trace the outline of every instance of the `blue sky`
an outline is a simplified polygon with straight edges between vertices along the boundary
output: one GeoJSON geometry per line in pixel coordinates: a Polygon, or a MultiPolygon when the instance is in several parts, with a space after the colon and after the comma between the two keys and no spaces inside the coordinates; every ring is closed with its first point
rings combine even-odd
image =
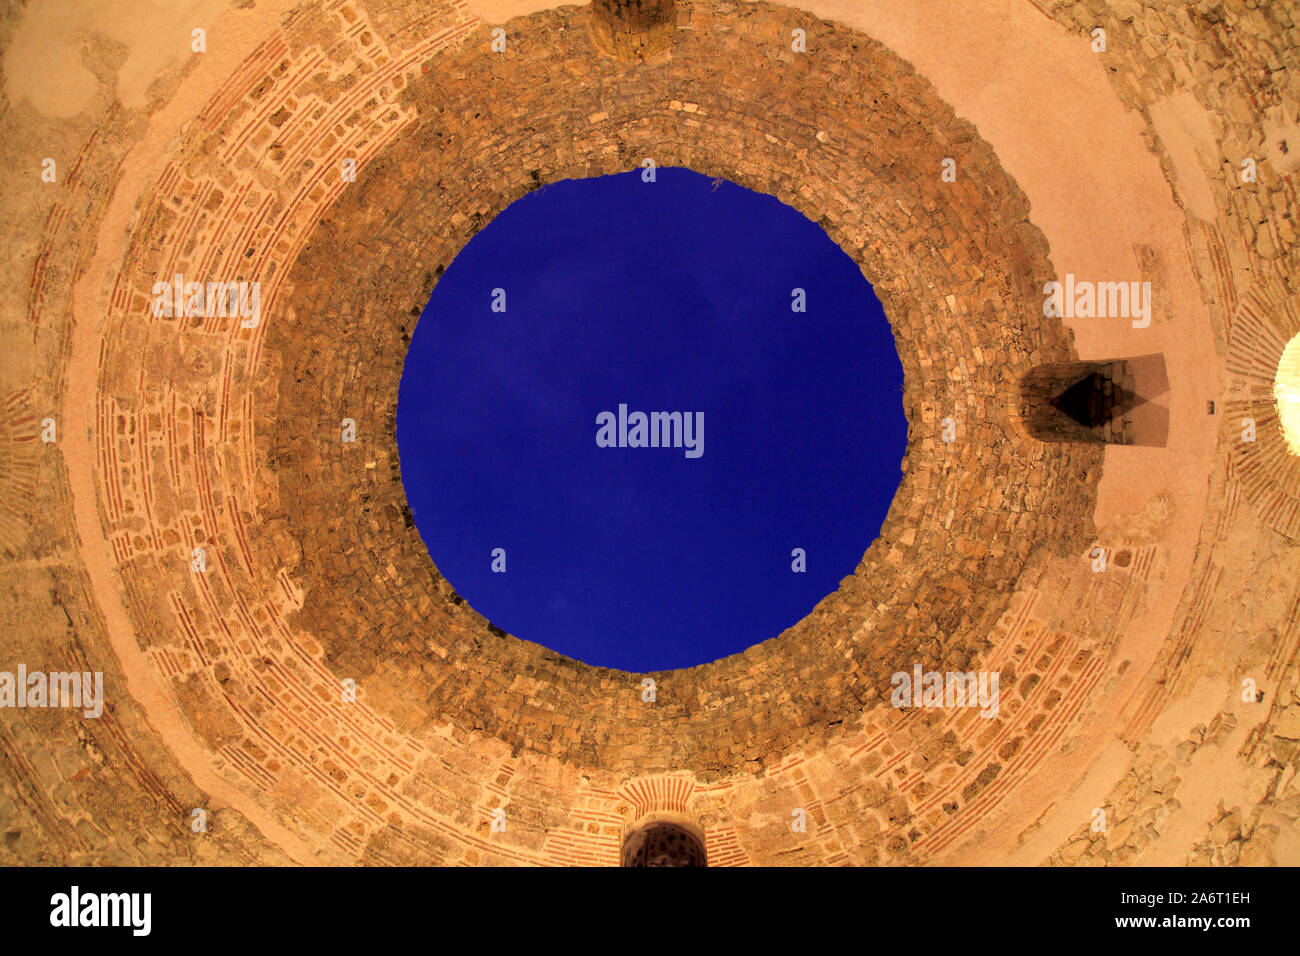
{"type": "Polygon", "coordinates": [[[400,386],[397,425],[404,487],[419,531],[438,569],[474,608],[503,630],[594,665],[640,672],[692,666],[745,650],[799,621],[853,569],[876,536],[898,485],[907,429],[901,405],[902,370],[883,311],[857,266],[815,224],[773,198],[685,170],[665,168],[648,184],[639,172],[552,184],[514,203],[469,242],[443,274],[412,336],[400,386]],[[704,455],[691,459],[679,448],[598,448],[597,414],[630,410],[704,413],[704,455]],[[793,548],[807,551],[807,572],[791,571],[793,548]],[[806,290],[807,312],[790,310],[795,287],[806,290]],[[505,549],[505,573],[492,572],[492,551],[505,549]],[[497,288],[505,289],[505,313],[490,310],[497,288]]]}

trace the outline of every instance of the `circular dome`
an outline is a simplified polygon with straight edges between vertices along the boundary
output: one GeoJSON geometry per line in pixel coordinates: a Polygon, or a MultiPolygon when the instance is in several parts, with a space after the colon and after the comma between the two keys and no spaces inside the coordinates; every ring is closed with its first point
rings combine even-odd
{"type": "MultiPolygon", "coordinates": [[[[685,825],[710,865],[1294,862],[1297,678],[1300,464],[1275,426],[1278,359],[1297,331],[1295,200],[1278,79],[1297,59],[1278,3],[1188,17],[1178,4],[1145,4],[1142,13],[1049,0],[987,4],[974,28],[940,0],[817,8],[681,0],[522,11],[512,4],[270,0],[224,6],[201,58],[155,38],[193,25],[162,10],[130,52],[93,18],[68,42],[99,81],[99,96],[55,120],[25,91],[49,82],[15,61],[1,123],[9,131],[12,245],[7,284],[14,337],[0,457],[12,661],[105,674],[104,721],[43,709],[6,709],[7,860],[50,863],[613,864],[649,822],[685,825]],[[876,541],[811,611],[764,643],[699,666],[633,676],[503,633],[439,573],[414,523],[395,436],[400,377],[416,324],[446,269],[514,202],[550,185],[644,168],[645,159],[736,183],[798,209],[849,256],[884,304],[901,364],[909,434],[901,484],[876,541]],[[1033,438],[1020,385],[1033,369],[1121,359],[1148,371],[1163,356],[1169,394],[1134,387],[1136,420],[1169,412],[1168,444],[1122,447],[1033,438]],[[1084,281],[1151,281],[1152,324],[1043,320],[1043,283],[1072,274],[1084,281]],[[890,676],[914,671],[999,674],[999,709],[893,707],[890,676]],[[151,289],[184,282],[261,285],[261,316],[154,314],[151,289]],[[673,10],[651,44],[626,31],[631,8],[673,10]],[[1202,108],[1224,149],[1191,148],[1202,108]],[[1247,153],[1259,160],[1256,180],[1221,174],[1247,153]],[[206,834],[190,828],[197,809],[211,813],[206,834]],[[1092,49],[1099,22],[1113,42],[1092,49]]],[[[9,18],[12,38],[40,30],[39,2],[9,18]]],[[[653,858],[671,860],[685,843],[664,840],[653,858]]]]}
{"type": "Polygon", "coordinates": [[[1082,445],[1040,446],[1019,425],[1020,379],[1031,366],[1072,356],[1069,330],[1042,315],[1041,277],[1053,274],[1046,241],[1029,220],[1026,199],[970,125],[956,117],[931,87],[869,37],[824,26],[816,73],[790,69],[781,78],[790,105],[822,99],[828,75],[847,90],[867,88],[884,71],[895,78],[865,115],[851,95],[825,101],[816,128],[793,105],[777,108],[756,79],[774,66],[772,46],[756,33],[721,49],[707,36],[684,35],[663,67],[673,83],[628,82],[628,66],[600,57],[579,25],[587,12],[558,10],[529,19],[554,42],[511,49],[512,72],[505,75],[475,49],[462,50],[411,82],[403,97],[420,108],[415,119],[334,203],[287,270],[283,307],[303,321],[268,324],[262,353],[277,371],[268,426],[254,434],[267,465],[252,476],[278,520],[257,537],[299,582],[303,601],[291,620],[321,646],[326,667],[355,678],[406,733],[446,724],[476,728],[523,749],[621,772],[652,773],[687,766],[703,777],[748,770],[829,736],[870,704],[887,704],[899,664],[968,671],[987,648],[987,636],[1032,555],[1076,553],[1086,545],[1103,454],[1082,445]],[[397,395],[413,327],[450,262],[511,203],[548,184],[640,169],[649,157],[658,168],[682,167],[774,197],[814,221],[855,262],[884,307],[903,369],[909,440],[898,492],[880,533],[854,570],[799,621],[761,644],[709,664],[656,674],[655,707],[644,706],[640,678],[584,664],[501,629],[476,611],[432,563],[404,494],[395,436],[397,395]],[[575,139],[568,116],[548,108],[548,85],[519,83],[517,76],[587,76],[572,92],[571,114],[594,118],[575,139]],[[966,174],[949,184],[937,173],[956,140],[964,143],[966,174]],[[357,442],[339,443],[341,417],[355,418],[357,442]],[[877,132],[880,121],[908,136],[908,149],[877,132]],[[431,155],[440,156],[437,177],[425,173],[431,155]],[[472,144],[493,142],[489,159],[472,144]],[[950,419],[958,440],[941,437],[950,419]]]}

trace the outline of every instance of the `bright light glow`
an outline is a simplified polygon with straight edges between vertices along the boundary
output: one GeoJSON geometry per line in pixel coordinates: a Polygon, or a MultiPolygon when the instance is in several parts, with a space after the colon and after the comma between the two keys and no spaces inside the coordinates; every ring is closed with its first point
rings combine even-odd
{"type": "Polygon", "coordinates": [[[1282,354],[1275,379],[1274,393],[1284,434],[1291,454],[1300,456],[1300,334],[1296,334],[1288,344],[1282,354]]]}

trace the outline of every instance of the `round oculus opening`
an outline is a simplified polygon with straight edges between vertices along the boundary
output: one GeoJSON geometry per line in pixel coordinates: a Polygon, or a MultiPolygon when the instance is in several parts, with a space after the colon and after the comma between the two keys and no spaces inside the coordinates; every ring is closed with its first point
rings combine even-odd
{"type": "Polygon", "coordinates": [[[684,169],[664,168],[550,184],[514,202],[473,237],[442,274],[411,338],[399,388],[397,430],[402,480],[417,529],[442,576],[493,627],[592,665],[641,672],[696,666],[741,652],[799,622],[856,567],[879,531],[897,490],[907,438],[902,368],[883,308],[855,262],[817,225],[775,198],[684,169]]]}
{"type": "Polygon", "coordinates": [[[1300,456],[1300,334],[1296,334],[1286,345],[1279,361],[1274,384],[1274,395],[1283,432],[1290,454],[1300,456]]]}

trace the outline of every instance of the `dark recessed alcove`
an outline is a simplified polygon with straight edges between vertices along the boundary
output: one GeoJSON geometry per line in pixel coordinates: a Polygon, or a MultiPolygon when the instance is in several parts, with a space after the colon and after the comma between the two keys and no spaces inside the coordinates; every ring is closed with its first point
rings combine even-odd
{"type": "Polygon", "coordinates": [[[622,865],[626,867],[707,867],[707,854],[702,840],[688,828],[677,824],[665,822],[653,822],[633,831],[624,841],[622,865]]]}

